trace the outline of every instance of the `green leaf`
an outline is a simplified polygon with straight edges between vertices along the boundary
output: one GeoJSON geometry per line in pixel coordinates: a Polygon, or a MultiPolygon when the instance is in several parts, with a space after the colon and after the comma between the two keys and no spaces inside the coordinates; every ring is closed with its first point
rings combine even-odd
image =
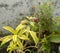
{"type": "Polygon", "coordinates": [[[59,43],[60,43],[60,35],[51,35],[50,38],[50,42],[59,43]]]}
{"type": "Polygon", "coordinates": [[[1,42],[2,40],[1,46],[8,42],[12,39],[12,36],[10,35],[8,36],[6,36],[0,39],[1,42]]]}
{"type": "Polygon", "coordinates": [[[25,40],[29,40],[29,38],[25,35],[21,35],[23,36],[19,36],[20,39],[25,40]]]}
{"type": "Polygon", "coordinates": [[[19,30],[21,31],[17,34],[19,35],[20,35],[20,36],[28,30],[24,29],[21,29],[23,30],[19,30]]]}
{"type": "Polygon", "coordinates": [[[7,48],[7,51],[11,50],[12,53],[11,46],[13,46],[13,42],[12,40],[7,48]]]}
{"type": "Polygon", "coordinates": [[[25,27],[26,26],[21,24],[16,27],[16,32],[20,32],[18,31],[25,27]]]}
{"type": "Polygon", "coordinates": [[[30,22],[31,27],[32,26],[36,26],[34,24],[34,22],[30,22]]]}
{"type": "Polygon", "coordinates": [[[16,42],[17,40],[17,36],[19,35],[13,35],[13,41],[16,42]]]}
{"type": "Polygon", "coordinates": [[[15,34],[15,30],[12,28],[8,26],[4,26],[3,28],[13,33],[14,34],[15,34]]]}
{"type": "Polygon", "coordinates": [[[28,33],[30,30],[30,26],[29,27],[28,25],[26,29],[28,33]]]}
{"type": "Polygon", "coordinates": [[[15,42],[14,44],[12,40],[10,43],[10,44],[7,49],[8,52],[12,53],[12,51],[15,51],[13,50],[18,49],[18,47],[17,47],[15,42]]]}
{"type": "Polygon", "coordinates": [[[31,17],[26,16],[27,19],[30,20],[34,17],[31,16],[31,17]]]}
{"type": "Polygon", "coordinates": [[[33,39],[35,43],[36,44],[37,44],[39,40],[37,36],[36,37],[36,32],[30,31],[31,36],[33,39]]]}
{"type": "Polygon", "coordinates": [[[23,50],[24,47],[21,41],[21,40],[18,39],[17,44],[19,47],[19,48],[23,50]]]}
{"type": "Polygon", "coordinates": [[[10,50],[9,53],[12,53],[12,50],[10,50]]]}

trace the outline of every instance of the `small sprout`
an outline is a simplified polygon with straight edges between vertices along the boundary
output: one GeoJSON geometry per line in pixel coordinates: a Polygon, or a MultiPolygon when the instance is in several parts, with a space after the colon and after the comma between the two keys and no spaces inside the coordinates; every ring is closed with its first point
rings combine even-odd
{"type": "Polygon", "coordinates": [[[54,31],[52,34],[56,34],[54,31]]]}
{"type": "Polygon", "coordinates": [[[22,22],[21,20],[21,24],[23,24],[23,25],[28,23],[28,21],[27,20],[23,20],[22,22]]]}
{"type": "Polygon", "coordinates": [[[28,20],[29,18],[30,21],[37,22],[39,21],[39,18],[34,17],[30,17],[26,16],[28,20]]]}
{"type": "Polygon", "coordinates": [[[26,16],[27,19],[31,20],[33,17],[31,16],[32,17],[26,16]]]}
{"type": "Polygon", "coordinates": [[[46,41],[44,38],[40,41],[43,43],[47,42],[46,41]]]}
{"type": "Polygon", "coordinates": [[[46,35],[47,34],[44,34],[44,38],[40,41],[43,43],[47,42],[46,35]]]}

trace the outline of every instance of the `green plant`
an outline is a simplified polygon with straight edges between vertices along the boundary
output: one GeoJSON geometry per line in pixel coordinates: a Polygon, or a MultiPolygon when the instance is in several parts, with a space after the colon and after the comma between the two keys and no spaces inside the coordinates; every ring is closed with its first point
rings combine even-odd
{"type": "Polygon", "coordinates": [[[12,28],[8,26],[4,26],[3,28],[11,32],[12,34],[4,37],[0,39],[0,41],[2,41],[1,45],[0,46],[3,46],[5,43],[10,42],[7,48],[7,51],[10,53],[15,50],[19,50],[21,53],[25,53],[24,50],[25,48],[26,50],[25,45],[27,44],[24,44],[24,41],[30,41],[30,40],[29,36],[31,36],[35,43],[36,45],[38,43],[38,39],[36,35],[36,32],[30,30],[30,27],[25,25],[20,24],[20,25],[17,26],[15,30],[12,28]],[[30,34],[31,35],[29,35],[29,34],[30,34]]]}
{"type": "MultiPolygon", "coordinates": [[[[60,20],[60,18],[58,18],[58,20],[55,19],[57,18],[54,18],[52,14],[54,9],[52,5],[53,4],[49,2],[47,3],[42,4],[44,5],[39,6],[39,9],[37,13],[36,14],[35,16],[34,14],[32,18],[32,16],[28,17],[28,16],[23,20],[21,22],[16,28],[17,29],[14,29],[8,26],[4,26],[3,28],[11,32],[13,34],[9,35],[8,35],[0,39],[0,41],[2,41],[1,45],[0,46],[3,46],[4,44],[9,42],[9,44],[7,48],[7,50],[9,53],[13,53],[11,52],[14,51],[18,53],[26,53],[27,51],[31,53],[43,53],[41,52],[46,53],[51,53],[51,42],[56,43],[60,43],[60,33],[59,28],[60,30],[60,24],[59,26],[60,22],[60,21],[57,21],[60,20]],[[31,50],[32,47],[33,50],[31,50]]],[[[55,53],[55,51],[52,51],[52,53],[55,53]]]]}
{"type": "Polygon", "coordinates": [[[50,53],[50,49],[51,51],[50,46],[50,41],[48,36],[44,35],[44,38],[41,39],[41,45],[42,43],[41,47],[41,51],[43,51],[43,53],[50,53]]]}
{"type": "MultiPolygon", "coordinates": [[[[58,29],[60,28],[56,28],[60,26],[55,22],[54,18],[55,19],[52,14],[54,9],[52,3],[48,2],[47,3],[45,2],[44,4],[39,6],[39,9],[35,16],[39,19],[37,25],[38,23],[37,28],[38,26],[38,30],[37,33],[38,31],[38,36],[41,36],[39,38],[40,42],[39,46],[41,47],[39,49],[38,47],[38,52],[40,49],[40,53],[42,51],[44,53],[50,53],[51,49],[50,44],[51,46],[51,42],[57,41],[54,43],[58,42],[59,38],[58,40],[59,35],[57,38],[57,36],[53,36],[55,37],[54,39],[52,35],[50,35],[54,32],[55,32],[59,33],[58,29]],[[55,39],[56,37],[56,41],[55,39]],[[45,35],[45,36],[44,37],[44,35],[45,35]]],[[[55,33],[54,35],[56,35],[55,33]]]]}
{"type": "MultiPolygon", "coordinates": [[[[38,12],[36,14],[35,17],[27,17],[29,21],[29,23],[31,23],[31,25],[30,26],[32,30],[36,31],[38,35],[39,41],[38,45],[37,45],[37,53],[40,53],[42,51],[43,53],[50,53],[51,49],[50,45],[51,45],[51,42],[53,42],[53,40],[57,41],[53,38],[53,36],[51,36],[52,33],[56,31],[55,28],[56,28],[55,21],[53,20],[54,18],[52,14],[53,13],[53,6],[52,6],[52,3],[44,3],[43,5],[39,6],[39,8],[40,10],[38,10],[38,12]],[[31,26],[31,25],[33,25],[31,26]],[[35,24],[35,25],[34,25],[35,24]],[[44,36],[45,35],[45,36],[44,36]]],[[[54,36],[55,37],[55,36],[54,36]]],[[[57,38],[57,37],[56,38],[57,38]]],[[[57,39],[58,40],[58,39],[57,39]]]]}
{"type": "Polygon", "coordinates": [[[39,9],[35,16],[37,16],[35,17],[39,19],[37,23],[38,31],[37,31],[40,42],[38,48],[38,51],[41,52],[42,51],[44,53],[50,53],[50,48],[51,50],[50,45],[50,43],[49,38],[46,37],[48,37],[50,33],[52,33],[51,29],[53,25],[53,17],[52,13],[53,11],[53,7],[51,3],[49,2],[45,2],[44,4],[39,6],[39,9]],[[42,43],[41,41],[43,41],[41,40],[47,41],[42,43]],[[40,45],[40,49],[39,47],[40,45]],[[47,36],[44,36],[45,35],[47,36]]]}
{"type": "MultiPolygon", "coordinates": [[[[56,43],[60,43],[60,39],[59,41],[60,37],[60,34],[59,36],[60,32],[59,30],[60,28],[60,24],[59,26],[60,20],[59,22],[60,18],[59,17],[57,21],[56,17],[55,19],[52,14],[54,9],[53,8],[52,3],[44,3],[44,4],[40,6],[40,9],[37,14],[36,17],[39,18],[39,22],[38,23],[40,24],[37,24],[41,27],[39,27],[40,37],[40,46],[42,47],[39,48],[41,52],[42,51],[44,53],[52,53],[50,52],[55,53],[55,51],[51,51],[51,42],[56,43]],[[44,37],[44,35],[45,35],[45,36],[44,37]]],[[[53,47],[52,46],[52,48],[53,48],[53,47]]]]}

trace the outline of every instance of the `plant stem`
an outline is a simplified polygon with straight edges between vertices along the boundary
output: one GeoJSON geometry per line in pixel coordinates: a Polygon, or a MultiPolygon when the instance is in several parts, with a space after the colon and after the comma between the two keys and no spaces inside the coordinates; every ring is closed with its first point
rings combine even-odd
{"type": "Polygon", "coordinates": [[[24,50],[28,48],[37,48],[37,46],[29,46],[24,49],[24,50]]]}

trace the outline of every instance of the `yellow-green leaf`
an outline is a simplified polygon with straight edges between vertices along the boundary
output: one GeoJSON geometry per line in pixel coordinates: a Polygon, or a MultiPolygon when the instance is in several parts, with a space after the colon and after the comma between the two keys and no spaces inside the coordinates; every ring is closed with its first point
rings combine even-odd
{"type": "Polygon", "coordinates": [[[8,26],[4,26],[3,28],[13,33],[14,34],[15,34],[15,30],[12,28],[8,26]]]}
{"type": "Polygon", "coordinates": [[[34,17],[31,16],[31,17],[26,16],[27,19],[30,20],[34,17]]]}
{"type": "Polygon", "coordinates": [[[37,36],[36,37],[36,32],[30,31],[31,36],[33,39],[35,43],[36,44],[37,44],[39,40],[37,36]]]}
{"type": "Polygon", "coordinates": [[[1,42],[2,40],[1,46],[10,41],[11,39],[12,41],[12,36],[10,35],[8,36],[6,36],[0,39],[1,42]]]}
{"type": "Polygon", "coordinates": [[[14,41],[11,41],[9,47],[8,45],[7,51],[10,52],[11,50],[11,52],[15,50],[16,49],[18,49],[17,45],[15,45],[17,44],[12,42],[14,41]]]}
{"type": "Polygon", "coordinates": [[[13,35],[13,41],[16,42],[17,40],[17,35],[13,35]]]}
{"type": "Polygon", "coordinates": [[[13,41],[12,40],[7,48],[7,51],[11,50],[12,51],[11,49],[13,45],[13,41]]]}
{"type": "Polygon", "coordinates": [[[30,22],[31,25],[34,26],[34,22],[30,22]]]}
{"type": "Polygon", "coordinates": [[[29,38],[27,36],[23,35],[18,37],[21,39],[24,40],[29,40],[29,38]]]}
{"type": "Polygon", "coordinates": [[[18,39],[17,44],[19,47],[19,48],[23,50],[23,46],[24,47],[21,41],[21,40],[18,39]]]}
{"type": "Polygon", "coordinates": [[[16,32],[17,32],[21,29],[25,27],[26,26],[21,24],[16,27],[16,32]]]}
{"type": "Polygon", "coordinates": [[[26,29],[23,29],[17,34],[20,35],[20,36],[27,31],[26,29]]]}

